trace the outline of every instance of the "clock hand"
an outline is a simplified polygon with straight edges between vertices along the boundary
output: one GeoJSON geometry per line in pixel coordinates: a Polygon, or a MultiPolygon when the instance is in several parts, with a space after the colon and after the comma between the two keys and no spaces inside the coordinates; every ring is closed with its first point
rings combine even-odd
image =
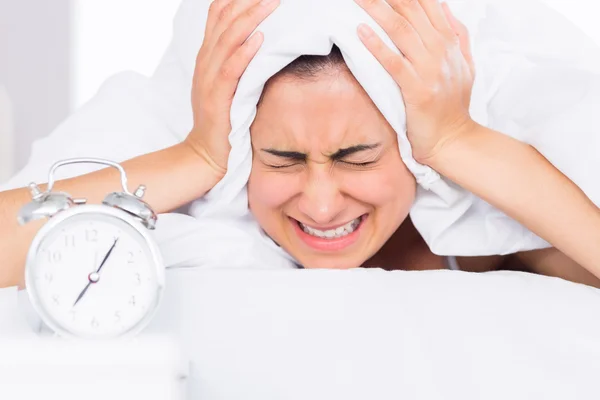
{"type": "Polygon", "coordinates": [[[76,300],[73,305],[74,308],[75,306],[80,300],[87,291],[91,285],[92,282],[90,281],[83,290],[80,294],[76,300]]]}
{"type": "Polygon", "coordinates": [[[73,307],[78,303],[90,287],[92,283],[97,283],[99,280],[99,274],[115,247],[119,239],[117,238],[105,256],[101,264],[95,273],[91,273],[88,277],[89,282],[80,294],[74,303],[73,307]]]}
{"type": "Polygon", "coordinates": [[[104,265],[112,252],[114,249],[119,239],[120,238],[117,238],[108,252],[104,258],[101,264],[97,270],[96,273],[99,274],[104,265]]]}

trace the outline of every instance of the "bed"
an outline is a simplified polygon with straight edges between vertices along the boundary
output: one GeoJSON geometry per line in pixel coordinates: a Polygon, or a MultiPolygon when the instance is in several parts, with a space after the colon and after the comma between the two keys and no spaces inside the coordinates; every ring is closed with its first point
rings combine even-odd
{"type": "MultiPolygon", "coordinates": [[[[65,351],[63,357],[56,357],[56,351],[66,345],[55,342],[44,349],[38,337],[20,341],[1,340],[0,388],[43,392],[54,398],[78,391],[92,375],[98,391],[86,391],[86,399],[109,394],[111,399],[126,399],[135,385],[154,387],[164,400],[195,399],[267,400],[284,399],[421,399],[425,400],[534,399],[597,399],[600,395],[597,379],[600,368],[600,291],[558,279],[513,272],[478,274],[450,271],[426,272],[388,272],[380,270],[330,271],[307,271],[226,270],[190,267],[167,270],[167,292],[163,303],[149,329],[123,353],[123,344],[65,351]],[[59,382],[72,390],[60,392],[59,382]],[[165,343],[176,343],[169,354],[165,343]],[[182,384],[186,388],[171,392],[167,391],[182,384]],[[138,352],[145,344],[145,356],[138,352]],[[48,374],[57,378],[49,383],[48,374]]],[[[158,398],[147,394],[146,400],[158,398]]]]}

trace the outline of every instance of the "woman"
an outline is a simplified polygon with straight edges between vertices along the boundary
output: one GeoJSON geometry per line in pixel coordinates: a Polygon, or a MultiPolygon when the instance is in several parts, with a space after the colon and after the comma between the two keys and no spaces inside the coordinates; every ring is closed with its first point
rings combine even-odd
{"type": "MultiPolygon", "coordinates": [[[[416,183],[400,159],[395,133],[347,69],[337,49],[327,57],[302,57],[270,80],[266,87],[251,131],[254,159],[248,189],[250,209],[266,233],[306,268],[330,268],[381,267],[389,269],[424,268],[444,268],[444,260],[432,254],[406,218],[415,196],[416,183]]],[[[404,55],[396,55],[364,26],[357,31],[364,43],[394,78],[403,92],[406,105],[408,134],[416,161],[426,164],[523,223],[573,259],[567,269],[566,259],[558,250],[520,255],[520,260],[539,273],[551,273],[585,283],[598,284],[600,253],[594,243],[600,243],[600,212],[576,186],[554,168],[532,148],[475,123],[469,116],[469,105],[475,72],[466,29],[434,0],[390,0],[390,8],[381,0],[356,0],[385,29],[404,55]],[[547,254],[561,258],[559,272],[548,270],[547,254]],[[527,182],[538,181],[548,192],[534,193],[527,182]],[[577,231],[572,234],[566,230],[576,225],[577,231]]],[[[218,0],[211,5],[204,42],[197,59],[193,88],[194,127],[185,141],[175,146],[122,163],[132,184],[144,182],[150,187],[169,187],[169,191],[148,193],[147,200],[159,213],[169,212],[204,195],[225,175],[229,153],[230,107],[239,79],[263,42],[260,31],[245,40],[277,6],[279,0],[242,2],[218,0]],[[197,180],[190,185],[190,176],[197,180]]],[[[14,219],[19,207],[30,199],[27,189],[0,192],[0,287],[21,284],[26,251],[40,223],[18,228],[14,219]]],[[[98,202],[118,181],[113,170],[104,170],[57,183],[57,189],[98,202]]],[[[505,258],[458,259],[461,269],[482,271],[498,268],[505,258]]]]}

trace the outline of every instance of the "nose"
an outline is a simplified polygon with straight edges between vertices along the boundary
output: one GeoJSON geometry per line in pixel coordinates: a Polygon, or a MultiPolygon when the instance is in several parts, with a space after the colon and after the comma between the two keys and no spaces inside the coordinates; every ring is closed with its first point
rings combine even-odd
{"type": "Polygon", "coordinates": [[[344,196],[340,191],[329,167],[324,165],[317,169],[319,170],[314,169],[309,173],[307,181],[298,203],[299,210],[309,221],[321,226],[334,223],[338,217],[344,211],[344,196]]]}

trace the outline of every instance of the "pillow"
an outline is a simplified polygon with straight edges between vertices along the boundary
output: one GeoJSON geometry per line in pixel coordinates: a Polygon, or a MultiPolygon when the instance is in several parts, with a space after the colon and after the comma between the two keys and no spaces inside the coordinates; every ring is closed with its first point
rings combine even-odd
{"type": "Polygon", "coordinates": [[[277,271],[225,271],[226,263],[201,268],[168,269],[164,301],[145,335],[173,335],[190,361],[189,399],[278,399],[416,399],[438,400],[523,399],[598,399],[600,389],[596,383],[600,364],[600,291],[558,279],[511,272],[481,274],[447,271],[425,272],[388,272],[380,270],[321,271],[309,270],[277,271]]]}

